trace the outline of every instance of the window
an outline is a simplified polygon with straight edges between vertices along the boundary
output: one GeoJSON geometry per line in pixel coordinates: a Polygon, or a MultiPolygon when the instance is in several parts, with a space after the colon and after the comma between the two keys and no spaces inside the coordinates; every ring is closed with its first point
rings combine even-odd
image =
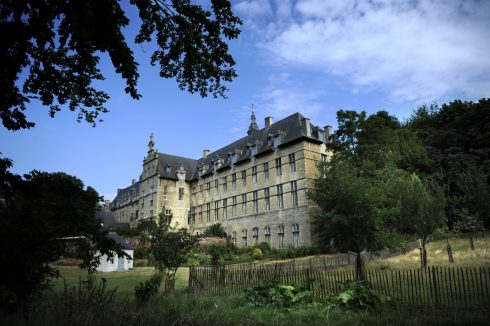
{"type": "Polygon", "coordinates": [[[265,241],[269,246],[270,248],[271,246],[271,232],[270,227],[265,227],[265,231],[264,233],[265,237],[265,241]]]}
{"type": "Polygon", "coordinates": [[[153,200],[150,200],[150,207],[153,207],[153,200]]]}
{"type": "Polygon", "coordinates": [[[167,200],[168,194],[168,186],[165,186],[164,189],[163,196],[164,200],[167,200]]]}
{"type": "Polygon", "coordinates": [[[237,199],[235,195],[233,198],[232,196],[232,217],[236,217],[237,213],[236,208],[237,203],[237,199]]]}
{"type": "Polygon", "coordinates": [[[215,201],[214,205],[214,209],[215,221],[218,221],[219,219],[219,202],[217,201],[215,201]]]}
{"type": "Polygon", "coordinates": [[[265,206],[265,210],[268,211],[270,210],[270,193],[269,188],[264,188],[264,192],[265,206]]]}
{"type": "Polygon", "coordinates": [[[278,249],[284,249],[284,226],[280,225],[278,227],[278,249]]]}
{"type": "Polygon", "coordinates": [[[232,190],[236,190],[236,173],[233,173],[232,176],[232,190]]]}
{"type": "Polygon", "coordinates": [[[165,209],[165,213],[163,214],[167,215],[171,215],[172,214],[172,210],[170,209],[165,209]]]}
{"type": "Polygon", "coordinates": [[[205,197],[204,196],[203,185],[200,185],[200,189],[201,199],[205,197]]]}
{"type": "Polygon", "coordinates": [[[218,179],[215,179],[214,181],[214,185],[215,193],[218,193],[218,183],[219,183],[218,179]]]}
{"type": "Polygon", "coordinates": [[[233,231],[232,234],[231,239],[234,246],[236,246],[237,243],[236,238],[237,234],[236,236],[236,231],[233,231]]]}
{"type": "Polygon", "coordinates": [[[223,219],[227,219],[227,199],[223,199],[223,219]]]}
{"type": "Polygon", "coordinates": [[[258,213],[258,191],[253,191],[253,213],[258,213]]]}
{"type": "Polygon", "coordinates": [[[241,172],[242,184],[243,187],[245,188],[247,186],[246,177],[246,170],[245,170],[241,172]]]}
{"type": "Polygon", "coordinates": [[[247,213],[247,194],[242,194],[242,215],[246,215],[247,213]]]}
{"type": "Polygon", "coordinates": [[[242,242],[244,247],[246,247],[248,244],[247,233],[247,229],[244,229],[241,231],[242,235],[242,242]]]}
{"type": "Polygon", "coordinates": [[[264,163],[263,164],[264,176],[264,180],[268,180],[269,178],[269,166],[268,162],[264,163]]]}
{"type": "Polygon", "coordinates": [[[190,223],[188,224],[195,224],[195,207],[191,207],[191,212],[190,223]]]}
{"type": "Polygon", "coordinates": [[[283,196],[283,185],[281,184],[276,186],[277,192],[277,206],[278,208],[282,208],[284,207],[283,196]]]}
{"type": "Polygon", "coordinates": [[[183,200],[184,198],[184,188],[179,188],[179,200],[183,200]]]}
{"type": "Polygon", "coordinates": [[[275,161],[276,165],[276,176],[280,176],[282,175],[282,171],[281,158],[277,158],[275,161]]]}
{"type": "Polygon", "coordinates": [[[290,154],[289,155],[289,163],[290,171],[291,173],[296,172],[296,168],[295,155],[294,153],[290,154]]]}
{"type": "Polygon", "coordinates": [[[253,166],[255,167],[252,167],[252,183],[257,183],[257,166],[253,166]]]}
{"type": "Polygon", "coordinates": [[[223,177],[223,191],[226,192],[227,192],[227,177],[223,177]]]}
{"type": "Polygon", "coordinates": [[[207,195],[210,196],[210,194],[211,182],[208,182],[207,185],[207,195]]]}
{"type": "Polygon", "coordinates": [[[206,221],[209,222],[210,222],[210,205],[211,207],[210,203],[207,203],[206,206],[206,221]]]}
{"type": "Polygon", "coordinates": [[[297,181],[293,181],[290,183],[291,187],[291,201],[292,207],[297,207],[298,205],[298,198],[297,185],[297,181]]]}
{"type": "Polygon", "coordinates": [[[150,210],[150,217],[154,216],[153,215],[153,210],[150,210]]]}
{"type": "Polygon", "coordinates": [[[326,167],[327,159],[327,155],[323,154],[321,154],[321,161],[323,172],[322,170],[324,177],[327,171],[327,165],[326,167]]]}
{"type": "Polygon", "coordinates": [[[253,245],[256,246],[258,245],[258,234],[259,232],[257,227],[255,227],[252,229],[253,239],[253,245]]]}
{"type": "Polygon", "coordinates": [[[199,220],[201,224],[203,223],[203,219],[202,208],[204,206],[200,205],[199,212],[199,220]]]}
{"type": "Polygon", "coordinates": [[[293,241],[293,247],[297,248],[298,246],[299,248],[299,226],[298,224],[294,224],[292,225],[293,241]]]}

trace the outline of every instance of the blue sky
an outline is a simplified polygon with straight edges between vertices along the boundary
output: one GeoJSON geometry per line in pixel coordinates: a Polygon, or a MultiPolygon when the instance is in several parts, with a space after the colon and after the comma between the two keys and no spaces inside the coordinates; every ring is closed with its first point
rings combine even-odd
{"type": "MultiPolygon", "coordinates": [[[[296,0],[242,0],[233,2],[234,12],[243,19],[242,33],[238,40],[230,42],[231,51],[237,63],[238,78],[229,85],[228,99],[203,98],[179,90],[174,80],[164,80],[158,77],[158,69],[149,65],[152,45],[132,46],[140,67],[139,91],[144,97],[138,101],[132,100],[124,91],[124,82],[114,72],[107,57],[102,54],[101,67],[107,79],[97,85],[111,96],[107,106],[111,112],[103,116],[104,121],[94,128],[85,123],[77,123],[75,113],[64,110],[51,119],[46,108],[34,103],[29,106],[28,117],[36,122],[36,127],[30,130],[11,132],[0,128],[1,152],[14,161],[13,173],[25,173],[34,169],[51,172],[62,171],[76,176],[110,200],[119,188],[128,186],[133,178],[138,178],[151,131],[155,134],[156,148],[161,152],[199,159],[203,149],[215,150],[246,135],[252,102],[261,128],[265,116],[272,116],[275,122],[297,111],[308,117],[316,125],[336,125],[335,112],[341,109],[364,110],[370,113],[383,109],[404,120],[415,108],[424,103],[443,103],[455,99],[474,100],[490,95],[490,1],[414,0],[357,0],[296,0]]],[[[128,6],[124,7],[133,23],[124,31],[129,43],[133,40],[138,28],[136,11],[128,6]]]]}

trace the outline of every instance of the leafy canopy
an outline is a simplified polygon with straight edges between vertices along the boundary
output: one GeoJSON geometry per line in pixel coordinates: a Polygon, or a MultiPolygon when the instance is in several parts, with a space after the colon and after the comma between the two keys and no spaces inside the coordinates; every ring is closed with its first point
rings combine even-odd
{"type": "MultiPolygon", "coordinates": [[[[29,1],[5,0],[0,3],[0,34],[3,38],[0,53],[0,117],[5,128],[13,131],[34,127],[34,122],[28,121],[25,112],[31,99],[37,99],[44,105],[49,107],[49,113],[52,118],[65,104],[72,111],[78,112],[77,121],[85,120],[93,125],[101,121],[98,114],[109,112],[105,105],[109,98],[108,94],[95,88],[93,82],[105,79],[99,68],[100,53],[108,53],[115,70],[126,82],[125,92],[135,99],[142,97],[137,91],[138,65],[122,31],[130,23],[121,5],[124,1],[104,0],[43,0],[29,1]]],[[[225,96],[226,87],[223,83],[230,82],[237,74],[233,67],[235,63],[228,50],[228,45],[222,40],[238,38],[240,19],[233,15],[229,0],[211,0],[210,11],[199,5],[193,5],[190,0],[130,0],[129,5],[138,9],[141,25],[134,42],[138,44],[155,42],[157,47],[151,57],[151,65],[160,65],[160,76],[164,78],[175,78],[180,89],[206,96],[210,93],[214,96],[225,96]]]]}

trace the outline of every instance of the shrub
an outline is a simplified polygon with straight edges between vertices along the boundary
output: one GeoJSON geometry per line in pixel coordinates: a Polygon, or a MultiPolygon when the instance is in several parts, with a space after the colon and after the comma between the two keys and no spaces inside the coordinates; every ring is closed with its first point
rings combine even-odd
{"type": "Polygon", "coordinates": [[[136,300],[139,304],[143,304],[147,302],[158,293],[159,288],[162,281],[162,274],[158,273],[153,275],[150,279],[144,282],[140,282],[135,288],[135,296],[136,300]]]}
{"type": "Polygon", "coordinates": [[[372,290],[365,281],[356,281],[349,280],[342,282],[337,282],[340,286],[340,293],[333,296],[332,298],[333,302],[344,308],[357,311],[360,310],[366,310],[371,309],[391,301],[389,297],[379,292],[372,290]]]}
{"type": "Polygon", "coordinates": [[[212,266],[218,266],[222,262],[224,254],[226,253],[227,249],[227,247],[221,245],[217,245],[213,244],[208,247],[208,252],[210,255],[210,262],[212,266]]]}
{"type": "Polygon", "coordinates": [[[255,259],[261,259],[263,255],[261,249],[259,248],[253,248],[252,252],[251,253],[251,257],[255,259]]]}
{"type": "Polygon", "coordinates": [[[136,248],[134,251],[134,259],[148,259],[149,252],[148,248],[140,247],[142,248],[136,248]]]}
{"type": "Polygon", "coordinates": [[[255,307],[262,307],[271,306],[284,308],[288,308],[297,305],[311,302],[312,298],[312,295],[310,291],[306,291],[299,290],[289,285],[283,285],[273,282],[269,282],[250,288],[245,291],[245,295],[248,305],[255,307]]]}
{"type": "Polygon", "coordinates": [[[267,242],[263,242],[259,243],[257,247],[261,250],[264,255],[266,255],[270,253],[271,252],[271,248],[267,242]]]}

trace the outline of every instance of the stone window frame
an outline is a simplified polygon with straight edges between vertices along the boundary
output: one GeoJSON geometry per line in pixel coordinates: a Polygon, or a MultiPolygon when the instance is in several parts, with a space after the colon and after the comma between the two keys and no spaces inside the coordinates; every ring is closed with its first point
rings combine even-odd
{"type": "Polygon", "coordinates": [[[269,247],[272,247],[271,234],[271,230],[270,226],[266,226],[264,229],[264,238],[266,243],[268,243],[269,247]]]}
{"type": "Polygon", "coordinates": [[[264,188],[264,192],[265,208],[266,211],[270,211],[271,210],[270,199],[270,191],[269,187],[265,187],[267,188],[264,188]]]}
{"type": "Polygon", "coordinates": [[[282,176],[282,166],[281,157],[275,159],[276,169],[276,176],[282,176]]]}
{"type": "Polygon", "coordinates": [[[291,203],[292,207],[298,207],[299,204],[298,193],[297,181],[295,180],[294,180],[290,182],[291,192],[291,203]]]}
{"type": "Polygon", "coordinates": [[[243,228],[241,232],[242,238],[242,245],[243,243],[244,247],[247,247],[248,245],[248,232],[246,228],[244,230],[243,228]]]}
{"type": "Polygon", "coordinates": [[[241,196],[242,202],[242,214],[243,216],[247,215],[247,193],[243,193],[241,196]]]}
{"type": "Polygon", "coordinates": [[[253,194],[253,212],[254,214],[258,213],[258,190],[254,190],[252,194],[253,194]]]}
{"type": "Polygon", "coordinates": [[[258,227],[254,227],[252,230],[253,243],[256,247],[258,244],[259,235],[259,231],[258,227]]]}
{"type": "Polygon", "coordinates": [[[290,173],[292,173],[296,172],[296,162],[295,153],[292,153],[288,155],[289,161],[290,173]]]}
{"type": "Polygon", "coordinates": [[[223,219],[227,219],[227,198],[225,199],[223,199],[223,219]]]}
{"type": "Polygon", "coordinates": [[[283,184],[279,184],[277,185],[276,186],[276,191],[277,203],[277,207],[280,209],[284,208],[284,195],[283,184]]]}
{"type": "Polygon", "coordinates": [[[284,249],[284,225],[278,225],[277,229],[278,239],[278,248],[279,250],[284,249]]]}
{"type": "Polygon", "coordinates": [[[256,165],[252,167],[252,183],[255,183],[253,184],[257,183],[257,170],[258,170],[256,165]]]}
{"type": "Polygon", "coordinates": [[[292,226],[292,244],[294,248],[298,248],[299,247],[299,243],[300,227],[298,223],[293,223],[292,226]]]}
{"type": "Polygon", "coordinates": [[[218,221],[219,219],[219,201],[215,201],[214,204],[214,209],[215,221],[218,221]]]}
{"type": "Polygon", "coordinates": [[[267,181],[269,180],[269,162],[264,162],[263,165],[264,180],[267,181]]]}
{"type": "Polygon", "coordinates": [[[237,240],[236,237],[237,236],[236,231],[232,231],[231,240],[233,245],[236,246],[237,241],[235,240],[237,240]]]}

